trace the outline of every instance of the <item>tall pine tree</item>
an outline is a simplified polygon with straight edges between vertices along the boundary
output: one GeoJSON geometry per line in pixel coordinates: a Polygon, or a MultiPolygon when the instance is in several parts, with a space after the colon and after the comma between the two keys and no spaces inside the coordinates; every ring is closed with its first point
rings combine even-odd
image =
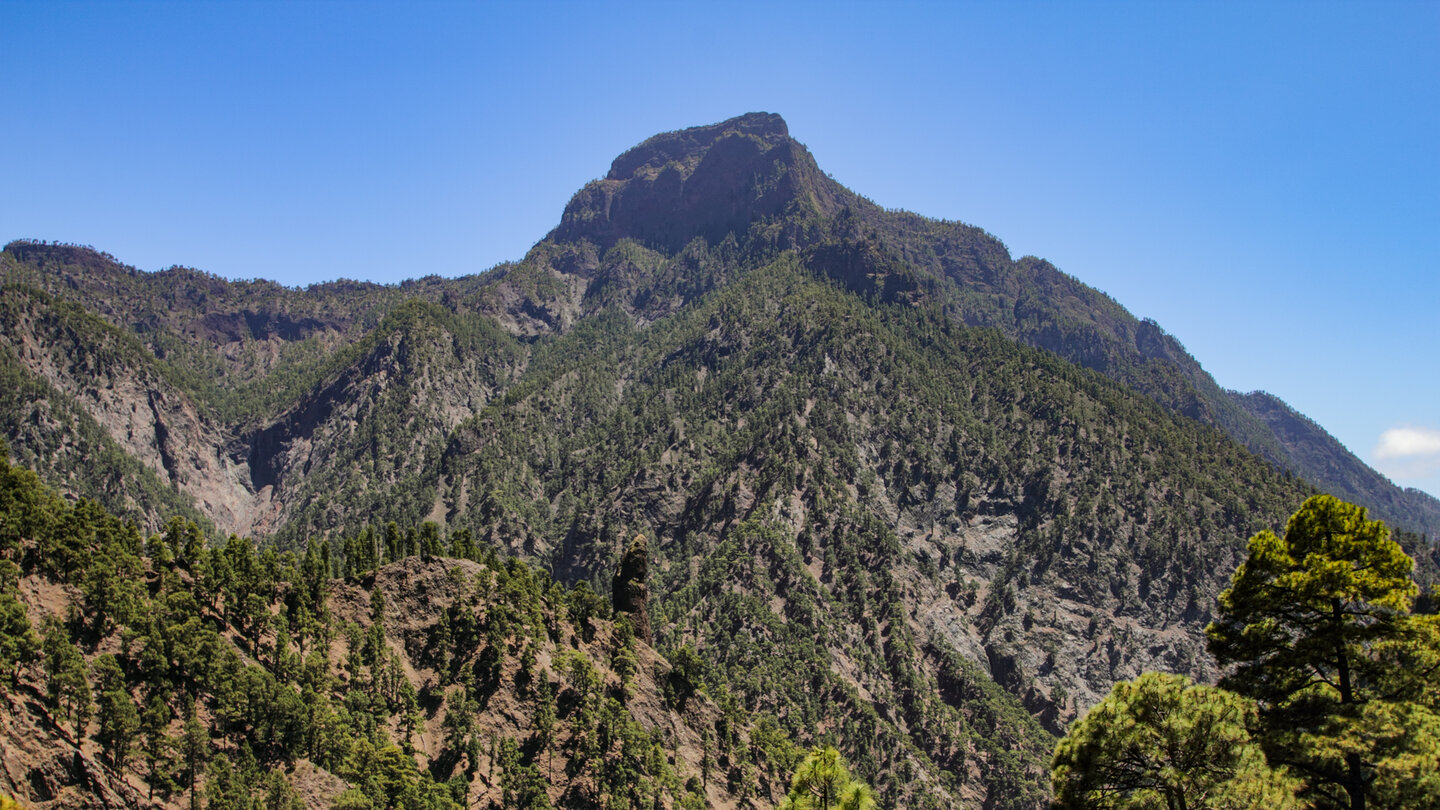
{"type": "Polygon", "coordinates": [[[1247,560],[1235,571],[1231,587],[1221,594],[1218,620],[1207,629],[1211,651],[1229,671],[1220,685],[1258,701],[1263,725],[1262,743],[1272,764],[1285,766],[1307,783],[1303,797],[1322,808],[1431,807],[1437,803],[1436,762],[1440,760],[1440,723],[1433,684],[1434,662],[1440,654],[1434,624],[1410,614],[1417,587],[1411,577],[1413,562],[1389,536],[1383,522],[1368,520],[1365,509],[1323,494],[1309,498],[1288,522],[1283,539],[1267,529],[1250,538],[1247,560]],[[1431,677],[1415,680],[1414,667],[1428,662],[1431,677]]]}

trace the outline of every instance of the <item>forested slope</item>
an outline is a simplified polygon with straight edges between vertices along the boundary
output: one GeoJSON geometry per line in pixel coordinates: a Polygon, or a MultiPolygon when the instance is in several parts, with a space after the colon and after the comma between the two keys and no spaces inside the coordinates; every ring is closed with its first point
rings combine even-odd
{"type": "Polygon", "coordinates": [[[673,663],[636,639],[628,613],[613,618],[608,603],[584,585],[568,589],[515,559],[503,561],[462,534],[442,543],[434,524],[365,534],[376,554],[362,566],[355,553],[342,564],[323,544],[300,553],[262,549],[239,537],[216,543],[183,519],[148,538],[87,501],[67,505],[26,470],[0,461],[0,744],[0,791],[35,807],[181,807],[196,799],[217,808],[317,806],[439,808],[480,807],[770,807],[801,752],[777,730],[773,716],[745,711],[720,684],[707,685],[683,648],[673,663]]]}

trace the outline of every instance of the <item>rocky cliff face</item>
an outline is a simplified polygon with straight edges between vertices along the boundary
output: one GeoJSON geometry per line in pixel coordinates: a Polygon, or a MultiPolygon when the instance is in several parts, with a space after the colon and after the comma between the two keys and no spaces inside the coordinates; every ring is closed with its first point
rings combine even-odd
{"type": "Polygon", "coordinates": [[[649,617],[648,572],[648,545],[644,535],[636,535],[622,557],[612,583],[612,603],[615,613],[628,615],[634,626],[636,637],[649,644],[653,644],[654,638],[649,617]]]}
{"type": "Polygon", "coordinates": [[[249,487],[243,458],[234,457],[229,431],[200,409],[193,397],[177,387],[132,338],[87,315],[41,294],[14,289],[7,297],[0,335],[14,369],[53,387],[48,397],[75,403],[118,449],[153,473],[156,478],[188,497],[203,514],[227,531],[248,532],[254,529],[255,493],[249,487]]]}
{"type": "Polygon", "coordinates": [[[790,138],[785,122],[775,114],[753,113],[718,124],[655,136],[617,158],[605,178],[587,185],[567,205],[560,225],[547,239],[561,243],[585,240],[593,243],[603,252],[621,239],[629,239],[671,254],[697,238],[716,245],[731,234],[741,235],[757,226],[779,225],[784,217],[824,217],[833,215],[849,195],[822,175],[805,147],[790,138]]]}

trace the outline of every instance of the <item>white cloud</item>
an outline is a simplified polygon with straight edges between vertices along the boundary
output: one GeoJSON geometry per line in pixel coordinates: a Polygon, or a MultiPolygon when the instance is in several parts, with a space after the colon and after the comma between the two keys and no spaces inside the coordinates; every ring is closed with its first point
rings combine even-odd
{"type": "Polygon", "coordinates": [[[1417,486],[1433,493],[1440,484],[1440,430],[1431,428],[1403,427],[1385,430],[1371,453],[1375,468],[1402,486],[1417,486]]]}
{"type": "Polygon", "coordinates": [[[1414,457],[1399,461],[1389,461],[1376,464],[1376,468],[1398,485],[1405,487],[1414,486],[1435,494],[1440,488],[1440,480],[1426,480],[1440,475],[1440,454],[1430,456],[1414,457]]]}
{"type": "Polygon", "coordinates": [[[1418,456],[1436,456],[1436,462],[1440,462],[1440,430],[1424,428],[1405,427],[1386,430],[1381,434],[1379,442],[1372,452],[1373,456],[1378,460],[1403,459],[1418,461],[1423,460],[1411,458],[1418,456]]]}

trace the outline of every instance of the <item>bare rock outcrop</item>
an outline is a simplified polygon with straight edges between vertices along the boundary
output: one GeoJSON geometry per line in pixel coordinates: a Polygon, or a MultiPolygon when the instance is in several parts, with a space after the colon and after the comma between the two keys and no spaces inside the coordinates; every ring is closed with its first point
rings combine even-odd
{"type": "Polygon", "coordinates": [[[622,559],[613,580],[612,595],[612,604],[616,614],[623,613],[630,615],[637,637],[648,644],[653,644],[653,636],[648,611],[648,588],[646,582],[648,571],[648,544],[644,535],[637,534],[631,542],[622,559]]]}

